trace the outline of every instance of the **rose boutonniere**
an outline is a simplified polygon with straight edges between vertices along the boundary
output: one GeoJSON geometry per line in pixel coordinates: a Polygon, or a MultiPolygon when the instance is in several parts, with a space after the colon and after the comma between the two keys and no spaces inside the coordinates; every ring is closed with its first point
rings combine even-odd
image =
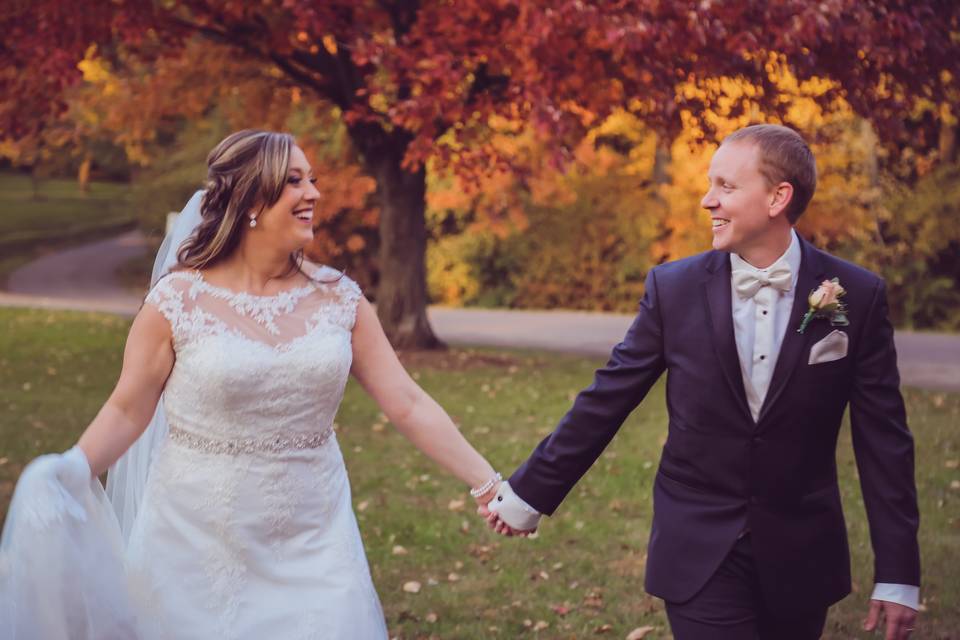
{"type": "Polygon", "coordinates": [[[839,279],[835,277],[830,280],[824,280],[819,287],[808,296],[808,303],[809,307],[801,322],[798,333],[803,333],[810,321],[816,318],[828,319],[832,326],[845,326],[849,325],[845,306],[841,299],[847,291],[839,284],[839,279]]]}

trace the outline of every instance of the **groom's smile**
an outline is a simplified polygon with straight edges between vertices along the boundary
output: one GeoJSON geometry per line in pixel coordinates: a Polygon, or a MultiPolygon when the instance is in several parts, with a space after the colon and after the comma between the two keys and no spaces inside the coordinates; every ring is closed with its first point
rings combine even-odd
{"type": "MultiPolygon", "coordinates": [[[[767,180],[761,170],[758,146],[750,142],[735,141],[720,146],[712,158],[708,175],[709,187],[700,204],[710,213],[713,238],[712,244],[714,249],[739,254],[752,263],[751,257],[762,262],[769,246],[782,244],[777,240],[770,241],[775,237],[788,236],[784,231],[788,226],[782,215],[782,205],[776,196],[776,187],[767,180]]],[[[762,269],[767,265],[754,264],[762,269]]]]}

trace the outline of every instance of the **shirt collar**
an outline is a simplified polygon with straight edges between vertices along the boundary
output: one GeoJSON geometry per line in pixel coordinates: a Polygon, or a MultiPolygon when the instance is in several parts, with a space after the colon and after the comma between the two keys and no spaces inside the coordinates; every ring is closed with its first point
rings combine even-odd
{"type": "Polygon", "coordinates": [[[731,266],[732,270],[752,270],[759,273],[764,273],[768,272],[776,266],[785,264],[790,269],[791,275],[791,290],[795,287],[798,279],[802,253],[797,233],[795,229],[791,229],[791,242],[786,251],[773,263],[765,269],[758,269],[746,261],[735,253],[730,253],[731,266]]]}

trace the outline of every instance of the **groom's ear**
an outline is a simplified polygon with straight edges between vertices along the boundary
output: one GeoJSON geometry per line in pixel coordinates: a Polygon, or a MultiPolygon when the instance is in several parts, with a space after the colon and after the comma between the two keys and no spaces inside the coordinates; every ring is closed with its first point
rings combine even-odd
{"type": "Polygon", "coordinates": [[[772,190],[769,203],[769,217],[774,218],[784,213],[792,198],[794,193],[794,189],[791,183],[787,182],[781,182],[772,190]]]}

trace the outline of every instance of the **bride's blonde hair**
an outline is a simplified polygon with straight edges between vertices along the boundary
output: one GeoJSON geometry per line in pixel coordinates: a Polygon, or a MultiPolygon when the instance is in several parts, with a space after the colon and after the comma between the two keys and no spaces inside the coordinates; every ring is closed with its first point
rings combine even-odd
{"type": "MultiPolygon", "coordinates": [[[[278,202],[286,183],[291,151],[295,144],[293,137],[286,133],[247,129],[230,134],[211,151],[207,158],[208,172],[201,208],[201,222],[193,233],[178,249],[177,258],[181,268],[200,269],[210,266],[229,255],[238,245],[250,213],[258,214],[278,202]]],[[[302,257],[302,250],[290,256],[293,269],[299,268],[302,257]]]]}

